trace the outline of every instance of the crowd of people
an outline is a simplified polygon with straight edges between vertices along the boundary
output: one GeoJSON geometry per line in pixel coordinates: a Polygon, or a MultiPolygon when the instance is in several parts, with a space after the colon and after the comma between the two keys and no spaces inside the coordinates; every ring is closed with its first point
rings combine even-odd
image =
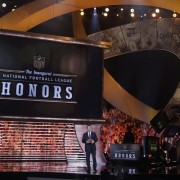
{"type": "Polygon", "coordinates": [[[117,144],[122,144],[124,140],[124,137],[129,128],[130,128],[134,136],[134,143],[138,143],[141,144],[142,142],[142,137],[147,135],[152,136],[150,135],[155,135],[155,131],[152,129],[151,128],[150,124],[140,121],[124,113],[117,109],[113,108],[107,109],[105,108],[103,111],[103,117],[107,122],[109,124],[102,125],[101,128],[101,139],[104,152],[109,152],[110,148],[110,144],[119,143],[117,144]]]}
{"type": "Polygon", "coordinates": [[[155,132],[151,125],[142,121],[140,121],[124,113],[117,109],[113,108],[105,108],[103,111],[103,117],[107,122],[107,124],[102,125],[100,131],[101,129],[101,139],[102,143],[103,151],[106,155],[110,155],[110,145],[113,144],[132,143],[139,144],[143,144],[143,137],[146,136],[154,136],[158,137],[159,141],[159,148],[162,150],[167,153],[169,150],[169,156],[171,151],[174,155],[174,149],[176,149],[176,144],[179,138],[179,134],[178,133],[173,137],[166,137],[162,136],[163,132],[159,134],[155,132]]]}

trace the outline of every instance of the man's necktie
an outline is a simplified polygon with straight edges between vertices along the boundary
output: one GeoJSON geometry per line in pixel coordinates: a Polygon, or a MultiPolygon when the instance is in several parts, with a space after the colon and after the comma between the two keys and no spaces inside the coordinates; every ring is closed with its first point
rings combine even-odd
{"type": "Polygon", "coordinates": [[[88,132],[88,137],[91,138],[91,132],[88,132]]]}

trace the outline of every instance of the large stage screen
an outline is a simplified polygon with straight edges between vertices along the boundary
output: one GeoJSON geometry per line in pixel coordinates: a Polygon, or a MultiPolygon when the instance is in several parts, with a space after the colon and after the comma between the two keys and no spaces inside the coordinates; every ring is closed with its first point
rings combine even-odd
{"type": "Polygon", "coordinates": [[[49,39],[45,37],[35,38],[31,33],[31,37],[24,34],[5,34],[1,32],[0,36],[0,115],[1,119],[7,118],[37,120],[69,120],[76,119],[80,120],[85,119],[102,119],[102,86],[103,64],[103,52],[102,48],[88,44],[75,42],[65,38],[61,41],[49,39]]]}

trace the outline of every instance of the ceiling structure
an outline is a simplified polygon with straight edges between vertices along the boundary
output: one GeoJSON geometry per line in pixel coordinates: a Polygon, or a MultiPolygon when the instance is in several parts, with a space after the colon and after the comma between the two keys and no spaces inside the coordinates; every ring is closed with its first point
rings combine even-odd
{"type": "Polygon", "coordinates": [[[136,2],[129,0],[123,1],[125,0],[101,0],[103,1],[95,0],[87,0],[89,1],[81,0],[44,0],[38,1],[40,0],[34,0],[30,3],[26,2],[30,2],[26,0],[21,2],[27,3],[14,11],[4,16],[0,19],[0,25],[2,29],[9,29],[23,31],[27,31],[32,28],[48,20],[64,14],[70,13],[84,9],[103,6],[116,5],[141,5],[158,7],[167,9],[180,13],[180,6],[178,6],[179,2],[179,0],[170,0],[172,1],[167,0],[161,1],[163,0],[155,0],[157,1],[148,0],[144,1],[140,0],[136,0],[136,2]]]}
{"type": "MultiPolygon", "coordinates": [[[[74,37],[79,38],[87,38],[87,29],[88,23],[85,27],[84,24],[86,23],[80,15],[80,10],[83,9],[87,12],[92,10],[95,7],[117,6],[121,5],[125,6],[129,5],[131,6],[135,5],[144,6],[151,6],[170,10],[174,12],[180,13],[180,0],[155,0],[157,1],[147,0],[146,1],[138,0],[135,1],[129,0],[75,0],[21,0],[22,1],[5,0],[9,9],[1,10],[0,26],[2,30],[3,29],[23,31],[25,32],[28,31],[34,27],[56,17],[61,16],[68,13],[73,13],[73,17],[74,37]],[[12,11],[13,8],[16,9],[12,11]]],[[[138,119],[148,122],[160,111],[153,108],[143,103],[134,97],[128,92],[114,81],[111,75],[105,70],[104,77],[104,98],[108,100],[111,96],[112,92],[116,95],[116,101],[121,101],[124,107],[123,110],[128,114],[138,119]]],[[[114,102],[115,107],[118,102],[114,102]]],[[[2,3],[5,1],[1,1],[2,3]]]]}

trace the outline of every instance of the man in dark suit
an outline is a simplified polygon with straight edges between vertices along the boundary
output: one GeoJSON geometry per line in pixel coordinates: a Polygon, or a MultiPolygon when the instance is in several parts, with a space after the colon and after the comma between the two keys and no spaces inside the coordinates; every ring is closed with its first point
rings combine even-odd
{"type": "Polygon", "coordinates": [[[96,146],[95,144],[98,140],[96,133],[91,131],[91,127],[89,124],[87,127],[87,132],[83,134],[82,142],[85,143],[86,158],[87,168],[87,172],[90,173],[90,154],[92,154],[93,162],[93,169],[94,171],[92,172],[96,173],[97,172],[96,167],[97,167],[96,156],[96,146]]]}
{"type": "Polygon", "coordinates": [[[133,133],[132,132],[132,127],[128,126],[127,129],[126,134],[125,132],[123,143],[135,143],[135,137],[133,133]]]}

